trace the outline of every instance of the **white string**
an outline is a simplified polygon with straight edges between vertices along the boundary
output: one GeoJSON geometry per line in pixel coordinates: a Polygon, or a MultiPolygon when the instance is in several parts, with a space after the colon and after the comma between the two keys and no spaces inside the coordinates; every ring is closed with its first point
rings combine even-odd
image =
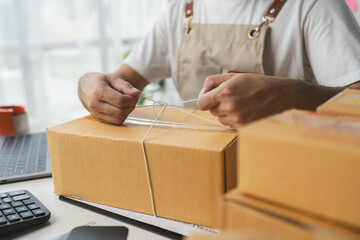
{"type": "Polygon", "coordinates": [[[156,117],[153,121],[151,125],[148,130],[144,136],[142,140],[142,148],[144,159],[145,166],[147,177],[149,191],[152,208],[153,213],[154,217],[157,217],[155,209],[155,205],[153,197],[152,187],[151,182],[150,175],[148,167],[148,162],[145,147],[145,141],[151,130],[155,125],[157,122],[163,115],[165,111],[166,107],[169,107],[184,113],[188,114],[219,125],[228,129],[232,129],[230,127],[203,117],[186,111],[175,105],[191,102],[197,101],[197,99],[188,100],[182,102],[169,104],[161,102],[162,101],[157,101],[141,96],[143,98],[153,102],[153,105],[136,106],[136,108],[145,107],[152,107],[153,112],[156,117]],[[162,105],[162,107],[159,113],[157,115],[155,112],[155,106],[158,105],[162,105]]]}
{"type": "MultiPolygon", "coordinates": [[[[230,127],[220,123],[203,117],[199,115],[182,110],[182,107],[176,106],[177,105],[186,103],[191,102],[197,101],[199,99],[190,99],[192,100],[181,101],[183,102],[171,103],[167,104],[167,107],[169,107],[187,114],[200,118],[206,121],[210,122],[228,129],[233,129],[230,127]]],[[[154,111],[154,106],[157,105],[159,106],[164,104],[163,102],[154,100],[143,96],[140,96],[150,101],[154,102],[154,104],[148,105],[144,105],[136,106],[136,108],[147,107],[153,107],[153,111],[155,117],[156,116],[155,109],[154,111]]]]}
{"type": "Polygon", "coordinates": [[[155,119],[145,135],[142,140],[142,147],[145,164],[146,171],[148,183],[149,192],[152,206],[153,214],[156,217],[155,207],[153,197],[152,188],[150,178],[150,174],[149,174],[147,157],[145,149],[145,140],[148,135],[153,127],[156,123],[159,118],[161,118],[162,115],[167,105],[165,104],[164,104],[161,110],[155,119]]]}
{"type": "MultiPolygon", "coordinates": [[[[225,129],[220,125],[208,124],[185,123],[168,121],[157,120],[156,126],[166,127],[175,128],[184,128],[188,129],[205,130],[221,130],[225,129]]],[[[132,124],[150,126],[154,120],[152,119],[148,119],[132,117],[128,117],[125,121],[125,125],[130,124],[132,124]]]]}
{"type": "MultiPolygon", "coordinates": [[[[193,102],[197,101],[199,99],[193,99],[189,100],[178,102],[167,104],[168,106],[172,106],[186,103],[193,102]]],[[[143,98],[152,102],[156,103],[156,105],[162,105],[163,102],[154,100],[143,96],[140,96],[143,98]]],[[[138,105],[135,107],[139,108],[146,107],[154,106],[154,104],[150,104],[152,105],[138,105]]]]}
{"type": "Polygon", "coordinates": [[[177,105],[186,103],[193,102],[197,101],[199,99],[190,99],[192,100],[188,100],[180,102],[169,104],[167,105],[177,105]]]}
{"type": "Polygon", "coordinates": [[[190,112],[184,110],[180,108],[175,106],[172,106],[170,107],[176,110],[180,111],[193,116],[200,118],[207,121],[218,125],[228,129],[234,129],[229,126],[227,126],[225,125],[214,121],[203,117],[199,115],[194,114],[190,112]]]}

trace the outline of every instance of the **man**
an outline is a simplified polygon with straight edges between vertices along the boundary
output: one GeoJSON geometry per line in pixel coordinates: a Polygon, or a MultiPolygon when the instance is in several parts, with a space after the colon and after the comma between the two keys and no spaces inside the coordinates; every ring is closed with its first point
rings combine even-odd
{"type": "Polygon", "coordinates": [[[122,124],[128,115],[133,110],[143,88],[149,83],[163,78],[172,77],[183,100],[198,98],[197,106],[202,110],[209,110],[213,115],[218,116],[220,122],[235,128],[242,124],[291,108],[313,110],[322,103],[347,87],[360,88],[360,28],[343,0],[259,0],[255,1],[245,0],[194,0],[172,1],[153,26],[144,39],[132,52],[123,65],[113,74],[88,73],[79,80],[79,96],[83,104],[96,119],[113,124],[122,124]]]}

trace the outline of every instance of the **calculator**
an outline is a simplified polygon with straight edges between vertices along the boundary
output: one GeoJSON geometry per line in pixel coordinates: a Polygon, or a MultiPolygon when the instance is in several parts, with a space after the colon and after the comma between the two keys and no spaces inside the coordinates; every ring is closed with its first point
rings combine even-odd
{"type": "Polygon", "coordinates": [[[41,202],[28,191],[26,190],[19,190],[8,192],[0,193],[0,236],[3,236],[12,232],[18,231],[26,228],[40,224],[50,219],[50,213],[41,202]]]}

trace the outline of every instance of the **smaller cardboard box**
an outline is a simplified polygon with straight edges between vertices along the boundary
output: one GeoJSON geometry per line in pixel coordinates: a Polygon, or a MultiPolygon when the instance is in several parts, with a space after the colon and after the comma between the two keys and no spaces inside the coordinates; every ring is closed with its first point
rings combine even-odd
{"type": "MultiPolygon", "coordinates": [[[[220,201],[220,226],[221,232],[220,236],[226,232],[225,236],[238,236],[238,240],[242,236],[250,236],[244,239],[311,239],[315,240],[322,239],[326,240],[335,239],[360,239],[360,233],[341,227],[330,222],[326,222],[316,218],[264,201],[242,194],[239,190],[236,189],[229,192],[222,197],[220,201]]],[[[228,238],[232,240],[237,238],[228,238]]]]}
{"type": "MultiPolygon", "coordinates": [[[[155,208],[157,216],[216,228],[216,210],[218,198],[228,190],[234,188],[236,183],[236,147],[237,131],[228,130],[206,121],[170,108],[165,110],[164,115],[156,126],[152,128],[145,141],[145,146],[155,208]],[[165,126],[170,122],[177,122],[179,126],[165,126]]],[[[147,108],[137,108],[131,115],[125,126],[116,126],[100,122],[90,116],[74,120],[47,130],[50,156],[53,174],[54,189],[56,194],[148,214],[153,213],[142,146],[142,140],[149,129],[149,125],[154,117],[151,106],[147,108]]],[[[192,110],[187,110],[212,120],[216,120],[210,113],[192,110]]],[[[160,108],[155,108],[155,112],[159,112],[160,108]]]]}
{"type": "Polygon", "coordinates": [[[360,119],[335,115],[321,114],[297,110],[291,110],[259,121],[244,127],[240,131],[238,173],[239,177],[238,186],[242,192],[296,209],[336,222],[351,226],[360,229],[360,119]]]}
{"type": "Polygon", "coordinates": [[[350,89],[345,89],[345,90],[341,92],[317,108],[317,112],[322,113],[326,113],[337,114],[353,116],[360,117],[360,90],[350,89]]]}

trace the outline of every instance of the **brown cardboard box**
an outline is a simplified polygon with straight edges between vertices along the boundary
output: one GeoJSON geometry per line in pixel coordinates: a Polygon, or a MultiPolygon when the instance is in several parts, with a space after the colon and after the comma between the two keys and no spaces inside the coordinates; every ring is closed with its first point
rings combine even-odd
{"type": "MultiPolygon", "coordinates": [[[[303,240],[305,239],[293,238],[293,236],[286,236],[282,237],[278,236],[281,234],[274,236],[276,235],[272,232],[264,232],[266,233],[259,231],[248,231],[245,230],[241,231],[222,231],[219,235],[199,234],[193,235],[185,238],[185,240],[270,240],[290,240],[288,239],[295,240],[303,240]]],[[[307,239],[305,240],[309,240],[311,239],[307,239]]],[[[316,239],[319,240],[321,239],[316,239]]]]}
{"type": "Polygon", "coordinates": [[[238,174],[239,178],[238,185],[241,191],[249,194],[294,208],[357,228],[360,228],[360,119],[348,118],[337,115],[326,115],[296,110],[291,110],[256,122],[245,127],[240,130],[238,174]]]}
{"type": "MultiPolygon", "coordinates": [[[[240,236],[236,239],[315,239],[360,239],[360,232],[356,232],[338,226],[333,223],[323,221],[319,219],[276,205],[247,196],[243,194],[238,190],[232,190],[222,197],[220,201],[220,217],[221,221],[220,225],[222,234],[226,233],[225,236],[240,236]]],[[[232,240],[237,238],[228,238],[232,240]]]]}
{"type": "MultiPolygon", "coordinates": [[[[193,235],[184,239],[187,240],[336,240],[340,238],[328,237],[317,235],[315,236],[310,234],[306,235],[299,235],[280,232],[276,232],[268,230],[259,230],[251,229],[253,230],[223,231],[217,235],[199,234],[193,235]]],[[[352,240],[356,238],[350,239],[352,238],[347,238],[347,240],[352,240]]]]}
{"type": "Polygon", "coordinates": [[[360,90],[350,89],[345,89],[345,90],[335,96],[317,108],[317,112],[324,113],[340,114],[353,116],[360,117],[360,90]]]}
{"type": "MultiPolygon", "coordinates": [[[[89,116],[51,128],[47,130],[55,193],[80,199],[148,214],[152,214],[152,209],[141,142],[150,127],[129,123],[125,126],[116,126],[102,123],[89,116]]],[[[212,130],[165,127],[154,127],[146,139],[145,143],[156,212],[158,216],[212,227],[216,227],[216,208],[218,199],[224,192],[236,186],[236,144],[237,132],[225,129],[211,123],[208,127],[212,130]]],[[[195,124],[209,124],[208,122],[172,109],[166,109],[162,121],[171,121],[195,124]]],[[[154,118],[151,108],[140,108],[133,112],[132,117],[154,118]]],[[[206,112],[195,112],[205,117],[213,120],[217,120],[206,112]]]]}

